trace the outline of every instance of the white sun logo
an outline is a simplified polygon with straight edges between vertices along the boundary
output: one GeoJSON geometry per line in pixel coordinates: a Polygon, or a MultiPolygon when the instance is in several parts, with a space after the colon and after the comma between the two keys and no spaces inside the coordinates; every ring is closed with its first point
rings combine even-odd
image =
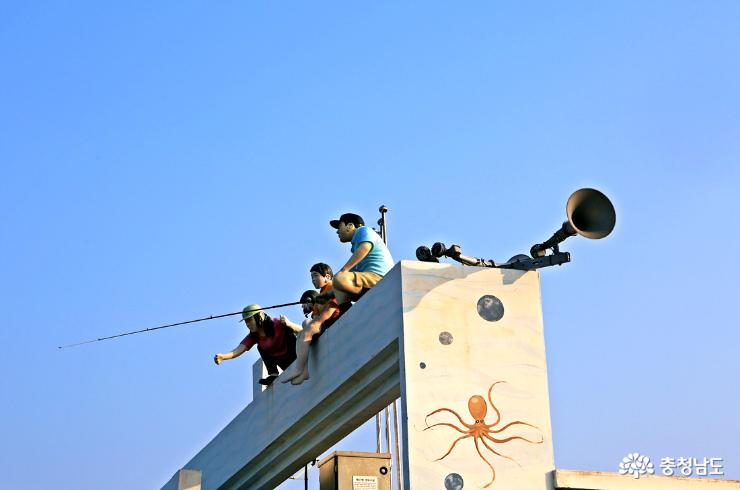
{"type": "Polygon", "coordinates": [[[640,475],[651,474],[655,473],[654,467],[649,457],[640,454],[636,452],[629,454],[623,458],[619,465],[619,474],[623,475],[628,474],[632,475],[635,479],[639,479],[640,475]]]}

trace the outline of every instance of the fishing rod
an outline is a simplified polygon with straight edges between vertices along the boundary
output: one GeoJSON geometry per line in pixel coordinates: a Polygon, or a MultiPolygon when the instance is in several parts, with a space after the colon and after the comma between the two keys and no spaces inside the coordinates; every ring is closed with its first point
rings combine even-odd
{"type": "Polygon", "coordinates": [[[246,310],[218,315],[212,315],[207,317],[153,327],[119,334],[81,342],[57,347],[60,349],[72,347],[116,338],[126,336],[167,328],[193,323],[221,318],[247,313],[272,309],[296,305],[301,304],[301,301],[269,306],[250,310],[246,310]]]}

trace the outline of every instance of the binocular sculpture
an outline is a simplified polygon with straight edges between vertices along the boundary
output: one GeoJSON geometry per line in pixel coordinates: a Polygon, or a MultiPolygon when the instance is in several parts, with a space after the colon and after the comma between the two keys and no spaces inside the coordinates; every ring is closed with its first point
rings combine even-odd
{"type": "Polygon", "coordinates": [[[533,245],[530,250],[531,256],[523,254],[516,255],[503,263],[462,255],[460,245],[453,245],[448,248],[444,243],[436,242],[431,249],[425,246],[417,247],[416,256],[418,260],[428,262],[438,262],[441,257],[448,257],[465,265],[508,269],[531,270],[554,265],[561,265],[570,261],[570,253],[559,251],[559,244],[569,237],[577,234],[592,239],[600,239],[609,235],[615,226],[616,214],[611,201],[600,191],[588,188],[576,190],[569,198],[566,205],[566,213],[567,221],[545,242],[533,245]],[[548,249],[551,253],[547,254],[548,249]]]}

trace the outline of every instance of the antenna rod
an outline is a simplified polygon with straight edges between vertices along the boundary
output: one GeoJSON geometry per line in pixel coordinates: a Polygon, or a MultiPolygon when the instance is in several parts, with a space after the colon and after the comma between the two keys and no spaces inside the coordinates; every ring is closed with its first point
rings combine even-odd
{"type": "Polygon", "coordinates": [[[229,313],[218,315],[214,315],[202,318],[186,321],[133,331],[96,339],[89,340],[73,344],[62,346],[58,346],[59,349],[67,348],[116,338],[131,335],[182,325],[216,319],[255,311],[259,311],[295,305],[301,304],[301,301],[276,305],[251,310],[229,313]]]}
{"type": "MultiPolygon", "coordinates": [[[[381,216],[377,222],[379,226],[379,233],[382,240],[387,246],[386,214],[388,210],[385,205],[381,205],[378,210],[381,216]]],[[[380,412],[375,415],[376,423],[376,438],[377,436],[376,452],[380,453],[382,448],[381,427],[381,419],[380,412]]],[[[385,408],[386,422],[386,444],[388,448],[388,452],[391,452],[390,445],[388,438],[389,434],[388,429],[388,407],[385,408]]]]}
{"type": "Polygon", "coordinates": [[[380,227],[380,235],[384,243],[387,245],[387,238],[386,215],[388,208],[384,205],[379,206],[379,211],[382,217],[378,220],[378,224],[380,227]]]}

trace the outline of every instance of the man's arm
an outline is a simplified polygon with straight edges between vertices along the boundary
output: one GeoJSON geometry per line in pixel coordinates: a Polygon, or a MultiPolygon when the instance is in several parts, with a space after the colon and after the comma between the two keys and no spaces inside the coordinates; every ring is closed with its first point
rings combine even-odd
{"type": "Polygon", "coordinates": [[[320,324],[327,320],[331,318],[334,313],[338,308],[329,305],[328,303],[321,311],[319,316],[314,321],[320,324]]]}
{"type": "Polygon", "coordinates": [[[336,308],[332,307],[327,304],[320,313],[318,317],[310,322],[308,329],[311,334],[314,335],[319,333],[323,322],[331,318],[336,308]]]}
{"type": "Polygon", "coordinates": [[[216,354],[214,357],[214,362],[218,365],[224,360],[229,360],[238,357],[244,353],[247,349],[245,345],[239,344],[235,349],[230,352],[223,354],[216,354]]]}
{"type": "Polygon", "coordinates": [[[291,321],[286,317],[283,315],[280,316],[280,321],[283,325],[297,333],[303,332],[302,331],[302,327],[299,325],[291,321]]]}
{"type": "Polygon", "coordinates": [[[337,274],[349,271],[351,269],[367,256],[372,249],[374,245],[370,242],[362,242],[353,254],[348,261],[337,273],[337,274]]]}

